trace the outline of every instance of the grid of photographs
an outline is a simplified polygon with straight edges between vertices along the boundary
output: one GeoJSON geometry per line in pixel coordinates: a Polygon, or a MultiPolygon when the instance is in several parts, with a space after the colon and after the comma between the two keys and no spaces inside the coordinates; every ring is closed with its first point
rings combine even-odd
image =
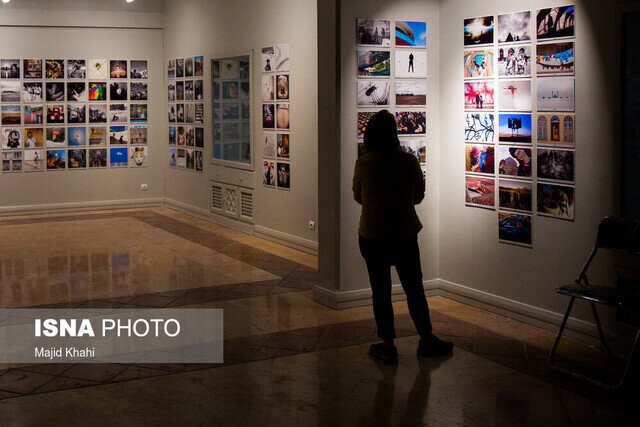
{"type": "Polygon", "coordinates": [[[261,132],[263,165],[263,186],[286,190],[291,190],[291,176],[290,131],[291,127],[290,118],[291,99],[290,90],[290,48],[289,43],[271,46],[263,47],[261,51],[261,82],[262,128],[261,132]]]}
{"type": "Polygon", "coordinates": [[[10,173],[127,167],[148,167],[148,97],[147,93],[148,65],[146,60],[122,59],[113,60],[101,59],[49,59],[27,58],[23,59],[0,59],[0,116],[1,120],[3,172],[10,173]]]}
{"type": "Polygon", "coordinates": [[[575,45],[574,6],[562,6],[532,11],[524,11],[465,19],[463,58],[465,126],[465,205],[498,209],[498,237],[501,242],[532,247],[532,233],[533,214],[574,220],[575,166],[574,137],[575,133],[574,50],[575,45]]]}
{"type": "Polygon", "coordinates": [[[358,18],[356,22],[357,68],[357,114],[356,135],[358,142],[358,156],[365,154],[363,139],[367,124],[372,115],[381,109],[387,109],[395,114],[396,118],[401,148],[407,152],[416,156],[425,174],[426,156],[427,55],[427,21],[397,20],[358,18]]]}
{"type": "MultiPolygon", "coordinates": [[[[204,55],[190,57],[173,59],[168,60],[167,69],[168,82],[167,86],[169,133],[169,166],[173,168],[203,172],[204,130],[204,55]]],[[[214,104],[214,115],[220,111],[215,108],[219,104],[214,104]]]]}

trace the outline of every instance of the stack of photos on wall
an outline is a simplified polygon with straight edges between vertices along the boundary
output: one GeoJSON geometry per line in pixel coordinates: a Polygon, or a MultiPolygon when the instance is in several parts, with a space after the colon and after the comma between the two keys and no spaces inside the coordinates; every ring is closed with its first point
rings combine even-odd
{"type": "Polygon", "coordinates": [[[426,132],[427,42],[426,37],[427,25],[426,21],[402,20],[393,21],[381,19],[356,18],[357,72],[357,120],[358,156],[365,154],[363,139],[367,124],[372,115],[379,110],[386,109],[395,114],[401,148],[407,152],[416,156],[423,169],[426,163],[426,132]]]}
{"type": "Polygon", "coordinates": [[[290,44],[281,44],[261,48],[261,72],[262,130],[263,186],[286,190],[291,190],[291,176],[290,131],[291,127],[290,118],[290,44]]]}
{"type": "Polygon", "coordinates": [[[525,11],[465,19],[463,64],[464,74],[465,205],[498,210],[498,238],[502,242],[526,246],[533,246],[533,214],[573,220],[575,205],[575,166],[574,137],[575,133],[574,52],[575,39],[574,6],[562,6],[530,11],[525,11]]]}
{"type": "Polygon", "coordinates": [[[168,104],[169,138],[169,166],[173,168],[203,172],[204,131],[204,56],[200,56],[172,59],[168,60],[167,70],[168,84],[167,88],[168,104]]]}
{"type": "Polygon", "coordinates": [[[2,169],[4,173],[11,173],[132,167],[148,167],[148,82],[147,60],[67,59],[16,58],[12,59],[0,59],[0,114],[2,129],[2,169]]]}

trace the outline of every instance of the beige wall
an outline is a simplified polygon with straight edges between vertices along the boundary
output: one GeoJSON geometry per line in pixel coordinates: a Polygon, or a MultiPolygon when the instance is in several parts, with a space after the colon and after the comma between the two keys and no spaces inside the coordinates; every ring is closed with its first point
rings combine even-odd
{"type": "Polygon", "coordinates": [[[203,174],[166,167],[167,198],[184,204],[206,215],[210,202],[210,180],[231,179],[244,176],[243,186],[248,180],[255,189],[254,202],[255,225],[259,229],[275,232],[309,247],[316,246],[318,232],[309,230],[308,221],[317,221],[317,189],[318,183],[317,142],[316,15],[316,0],[290,0],[262,1],[258,0],[220,1],[189,0],[167,3],[164,42],[166,59],[205,54],[205,162],[203,174]],[[221,57],[246,53],[254,49],[252,72],[253,105],[252,113],[255,173],[247,174],[211,165],[208,160],[212,158],[212,146],[210,60],[214,57],[221,57]],[[291,72],[291,132],[291,192],[262,187],[261,107],[259,90],[261,81],[260,64],[261,47],[290,42],[291,72]]]}

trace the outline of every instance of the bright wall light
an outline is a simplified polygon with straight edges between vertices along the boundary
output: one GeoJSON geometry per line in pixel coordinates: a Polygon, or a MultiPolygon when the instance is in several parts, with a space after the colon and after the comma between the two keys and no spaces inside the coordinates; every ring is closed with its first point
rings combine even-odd
{"type": "MultiPolygon", "coordinates": [[[[5,4],[10,2],[12,0],[2,0],[2,3],[6,3],[5,4]]],[[[132,1],[134,0],[130,0],[132,1]]]]}
{"type": "Polygon", "coordinates": [[[127,3],[131,3],[135,0],[126,0],[127,3]]]}

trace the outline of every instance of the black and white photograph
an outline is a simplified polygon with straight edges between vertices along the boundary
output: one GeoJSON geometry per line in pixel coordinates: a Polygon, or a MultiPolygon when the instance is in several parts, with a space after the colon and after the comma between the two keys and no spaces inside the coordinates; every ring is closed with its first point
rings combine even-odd
{"type": "MultiPolygon", "coordinates": [[[[189,123],[193,124],[195,120],[195,105],[192,103],[189,103],[185,104],[185,123],[189,123]]],[[[233,103],[235,104],[224,104],[227,105],[236,105],[237,108],[237,104],[233,103]]]]}
{"type": "Polygon", "coordinates": [[[202,101],[204,99],[203,90],[203,80],[195,80],[194,83],[194,100],[198,101],[202,101]]]}
{"type": "Polygon", "coordinates": [[[0,62],[0,78],[5,79],[20,79],[20,59],[2,59],[0,62]]]}
{"type": "Polygon", "coordinates": [[[390,81],[374,80],[368,80],[366,81],[357,81],[357,100],[358,106],[378,106],[389,105],[390,97],[390,81]]]}
{"type": "Polygon", "coordinates": [[[179,123],[184,123],[185,119],[185,117],[184,104],[180,103],[181,104],[176,104],[176,121],[179,123]]]}
{"type": "Polygon", "coordinates": [[[67,101],[76,102],[82,102],[87,101],[87,88],[85,82],[67,82],[66,86],[67,96],[67,101]]]}
{"type": "MultiPolygon", "coordinates": [[[[147,96],[148,87],[146,82],[130,82],[130,92],[129,96],[131,101],[144,101],[148,100],[148,94],[147,96]]],[[[174,95],[175,97],[175,90],[174,95]]]]}
{"type": "Polygon", "coordinates": [[[23,148],[23,139],[22,128],[16,127],[2,127],[2,149],[19,149],[23,148]]]}
{"type": "Polygon", "coordinates": [[[290,164],[282,162],[277,162],[276,172],[277,178],[277,187],[284,189],[290,189],[290,164]]]}
{"type": "Polygon", "coordinates": [[[196,127],[195,130],[195,147],[198,148],[204,148],[204,128],[200,127],[196,127]]]}
{"type": "Polygon", "coordinates": [[[357,18],[356,23],[356,45],[373,46],[391,46],[391,24],[390,20],[378,19],[357,18]]]}
{"type": "Polygon", "coordinates": [[[19,81],[2,81],[0,84],[0,98],[2,102],[20,102],[21,94],[20,88],[21,88],[19,81]]]}
{"type": "Polygon", "coordinates": [[[46,82],[46,101],[48,102],[65,101],[65,88],[63,82],[46,82]]]}
{"type": "Polygon", "coordinates": [[[171,123],[175,123],[176,121],[176,108],[175,104],[170,104],[168,107],[168,121],[171,123]]]}
{"type": "Polygon", "coordinates": [[[67,104],[67,123],[74,124],[81,124],[86,122],[86,104],[82,103],[78,104],[73,104],[69,103],[71,104],[67,104]]]}
{"type": "Polygon", "coordinates": [[[531,40],[531,15],[529,11],[523,11],[525,12],[520,12],[498,15],[498,25],[497,29],[498,37],[498,43],[525,42],[531,40]]]}
{"type": "Polygon", "coordinates": [[[178,58],[176,60],[175,77],[178,78],[183,78],[184,76],[184,58],[178,58]]]}
{"type": "Polygon", "coordinates": [[[176,91],[175,84],[173,83],[169,83],[168,86],[168,102],[175,102],[176,100],[176,91]]]}
{"type": "Polygon", "coordinates": [[[126,82],[111,82],[109,85],[109,95],[111,101],[126,101],[128,98],[128,91],[126,82]]]}
{"type": "Polygon", "coordinates": [[[82,59],[68,59],[67,62],[67,79],[86,79],[86,72],[87,68],[86,65],[86,61],[82,59]]]}
{"type": "Polygon", "coordinates": [[[23,102],[43,102],[43,84],[40,82],[23,82],[22,91],[23,102]]]}
{"type": "Polygon", "coordinates": [[[88,111],[89,123],[107,123],[107,105],[103,104],[90,103],[88,106],[88,111]]]}
{"type": "Polygon", "coordinates": [[[128,122],[129,117],[128,104],[119,103],[117,104],[109,104],[109,118],[111,123],[124,123],[128,122]]]}
{"type": "Polygon", "coordinates": [[[545,180],[562,181],[568,183],[574,183],[574,150],[546,149],[538,149],[537,154],[537,163],[538,179],[545,180]]]}
{"type": "Polygon", "coordinates": [[[131,60],[129,64],[130,78],[135,79],[148,79],[148,66],[146,60],[131,60]]]}
{"type": "Polygon", "coordinates": [[[2,153],[2,170],[7,173],[18,172],[22,172],[22,159],[23,161],[22,151],[6,151],[2,153]]]}
{"type": "Polygon", "coordinates": [[[184,100],[187,101],[193,101],[194,99],[194,89],[193,82],[192,80],[188,80],[184,82],[184,100]]]}
{"type": "Polygon", "coordinates": [[[516,45],[512,46],[502,46],[497,49],[498,55],[497,59],[498,63],[498,73],[499,77],[523,77],[531,75],[531,49],[530,45],[516,45]]]}

